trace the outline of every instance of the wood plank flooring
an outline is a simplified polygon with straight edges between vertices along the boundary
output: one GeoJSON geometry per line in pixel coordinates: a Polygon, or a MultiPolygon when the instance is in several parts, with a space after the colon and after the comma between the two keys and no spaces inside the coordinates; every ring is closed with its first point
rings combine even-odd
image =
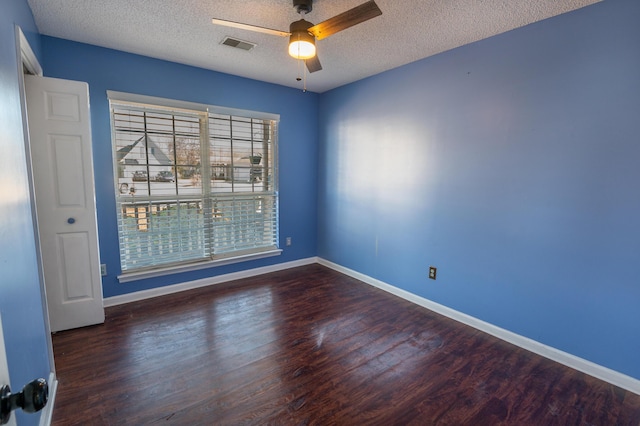
{"type": "Polygon", "coordinates": [[[105,324],[55,334],[53,340],[59,387],[53,417],[53,425],[489,425],[640,425],[640,396],[598,380],[528,352],[319,265],[313,265],[109,308],[105,324]]]}

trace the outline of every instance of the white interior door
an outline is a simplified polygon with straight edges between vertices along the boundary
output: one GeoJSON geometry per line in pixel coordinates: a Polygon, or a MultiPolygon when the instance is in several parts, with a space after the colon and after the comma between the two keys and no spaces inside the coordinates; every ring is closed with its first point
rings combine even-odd
{"type": "Polygon", "coordinates": [[[80,82],[26,75],[25,81],[35,198],[51,332],[95,324],[104,322],[104,313],[99,258],[92,155],[88,84],[80,82]]]}

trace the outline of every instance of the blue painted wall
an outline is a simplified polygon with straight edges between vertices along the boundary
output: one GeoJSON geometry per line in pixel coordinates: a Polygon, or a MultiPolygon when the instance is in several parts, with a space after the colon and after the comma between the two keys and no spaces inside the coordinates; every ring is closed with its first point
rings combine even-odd
{"type": "MultiPolygon", "coordinates": [[[[15,25],[19,25],[29,40],[36,54],[40,53],[39,38],[31,12],[25,0],[3,0],[0,15],[0,153],[0,230],[0,305],[12,390],[19,391],[23,385],[37,377],[49,378],[49,361],[36,254],[21,112],[15,32],[15,25]]],[[[38,425],[39,415],[28,415],[20,412],[16,414],[19,425],[38,425]]]]}
{"type": "Polygon", "coordinates": [[[42,41],[44,61],[43,67],[46,76],[89,82],[90,90],[97,210],[101,257],[101,262],[107,264],[109,275],[103,278],[104,297],[106,297],[263,266],[315,256],[317,244],[317,206],[316,201],[317,175],[318,95],[284,87],[89,45],[43,36],[42,41]],[[280,114],[279,145],[280,231],[282,243],[287,236],[292,237],[293,243],[291,247],[280,246],[285,250],[281,256],[249,262],[121,284],[116,277],[120,273],[108,103],[106,90],[112,90],[280,114]]]}
{"type": "Polygon", "coordinates": [[[101,258],[111,272],[103,280],[105,297],[317,255],[504,328],[640,379],[640,285],[634,268],[640,261],[640,191],[640,146],[636,124],[640,111],[639,2],[632,0],[610,0],[485,40],[319,95],[102,48],[46,37],[40,41],[25,0],[10,0],[0,17],[0,163],[3,173],[0,189],[0,307],[5,323],[13,385],[17,388],[34,376],[45,376],[48,369],[31,221],[19,106],[13,22],[21,24],[39,54],[47,76],[86,81],[90,84],[101,258]],[[118,255],[108,109],[106,90],[115,90],[281,114],[280,145],[281,237],[292,236],[295,244],[280,257],[125,284],[117,283],[118,255]],[[428,264],[439,266],[438,281],[426,280],[428,264]]]}
{"type": "Polygon", "coordinates": [[[610,0],[423,60],[326,93],[320,96],[319,209],[319,256],[467,314],[628,375],[640,380],[640,127],[640,3],[636,0],[610,0]],[[427,280],[428,265],[438,266],[438,281],[427,280]]]}

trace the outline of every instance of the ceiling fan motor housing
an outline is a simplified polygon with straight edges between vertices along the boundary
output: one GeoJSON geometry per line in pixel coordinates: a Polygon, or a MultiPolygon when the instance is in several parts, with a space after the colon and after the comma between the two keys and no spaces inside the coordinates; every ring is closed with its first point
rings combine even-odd
{"type": "Polygon", "coordinates": [[[309,33],[309,29],[314,25],[310,22],[303,19],[298,21],[292,22],[289,28],[291,35],[289,38],[289,54],[295,58],[300,59],[309,59],[316,56],[316,40],[313,34],[309,33]]]}
{"type": "Polygon", "coordinates": [[[290,24],[290,34],[289,54],[295,58],[300,59],[309,59],[316,56],[315,41],[315,37],[307,30],[313,26],[313,24],[303,19],[290,24]]]}
{"type": "Polygon", "coordinates": [[[312,10],[312,0],[293,0],[293,5],[296,10],[298,14],[302,13],[306,14],[311,12],[312,10]]]}
{"type": "Polygon", "coordinates": [[[312,27],[313,25],[312,23],[303,19],[290,23],[290,32],[293,33],[303,32],[308,33],[308,29],[312,27]]]}

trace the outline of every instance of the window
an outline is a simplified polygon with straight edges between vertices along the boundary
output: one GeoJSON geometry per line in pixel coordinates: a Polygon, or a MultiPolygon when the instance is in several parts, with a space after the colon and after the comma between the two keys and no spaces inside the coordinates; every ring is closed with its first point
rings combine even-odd
{"type": "Polygon", "coordinates": [[[247,112],[110,92],[110,103],[120,259],[123,275],[177,268],[214,262],[248,259],[278,254],[278,198],[276,173],[277,115],[247,112]],[[131,102],[130,98],[157,102],[131,102]]]}

